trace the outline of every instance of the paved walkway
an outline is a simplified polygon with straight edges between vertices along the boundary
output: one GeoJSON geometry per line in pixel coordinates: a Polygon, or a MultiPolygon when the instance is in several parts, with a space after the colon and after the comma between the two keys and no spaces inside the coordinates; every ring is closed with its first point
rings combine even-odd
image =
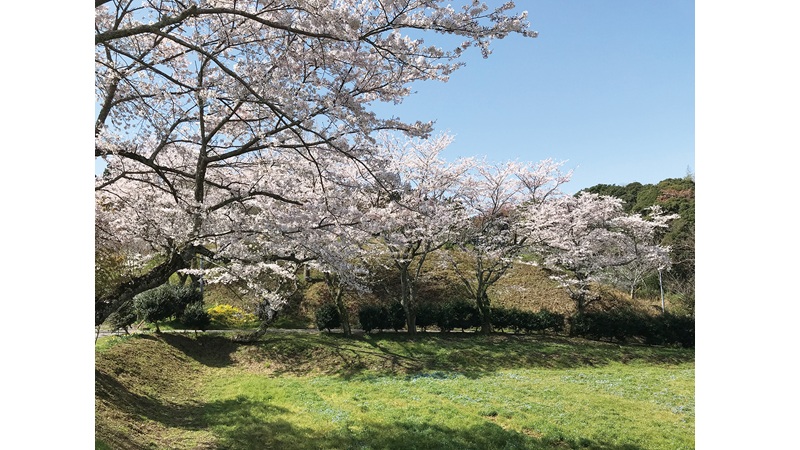
{"type": "MultiPolygon", "coordinates": [[[[269,328],[267,333],[311,333],[309,334],[321,333],[316,329],[291,329],[269,328]]],[[[253,329],[228,329],[224,330],[214,330],[198,331],[198,333],[210,333],[214,334],[231,333],[243,333],[256,331],[253,329]]],[[[102,330],[98,333],[96,329],[94,332],[96,337],[103,337],[115,335],[126,335],[125,331],[116,331],[102,330]]],[[[171,329],[160,331],[165,334],[169,333],[174,334],[196,333],[194,330],[176,330],[171,329]]],[[[129,330],[129,334],[153,334],[154,330],[129,330]]],[[[361,329],[353,329],[352,334],[356,335],[365,333],[361,329]]],[[[342,333],[341,330],[333,330],[329,333],[336,334],[342,333]]],[[[383,330],[383,332],[393,332],[393,330],[383,330]]]]}

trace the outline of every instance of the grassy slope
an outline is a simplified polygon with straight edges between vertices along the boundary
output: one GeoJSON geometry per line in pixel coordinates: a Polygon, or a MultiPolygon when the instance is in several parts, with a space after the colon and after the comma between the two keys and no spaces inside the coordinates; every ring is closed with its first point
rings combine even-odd
{"type": "Polygon", "coordinates": [[[480,449],[503,448],[559,449],[582,448],[615,450],[694,448],[694,354],[692,350],[634,347],[555,338],[457,335],[429,335],[412,342],[397,334],[348,339],[335,335],[274,335],[258,345],[237,345],[220,336],[141,336],[101,341],[96,356],[96,435],[100,448],[265,449],[362,448],[366,449],[429,448],[480,449]]]}

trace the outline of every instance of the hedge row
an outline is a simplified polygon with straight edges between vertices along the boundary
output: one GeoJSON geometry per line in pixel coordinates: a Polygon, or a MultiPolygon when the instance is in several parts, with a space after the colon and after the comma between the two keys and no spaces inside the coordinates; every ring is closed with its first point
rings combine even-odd
{"type": "Polygon", "coordinates": [[[492,323],[494,328],[500,331],[510,330],[516,333],[528,333],[549,331],[558,332],[563,331],[565,326],[565,319],[564,315],[544,310],[538,312],[526,311],[510,308],[492,308],[492,323]]]}
{"type": "MultiPolygon", "coordinates": [[[[416,326],[424,331],[429,327],[436,326],[442,333],[458,329],[464,331],[481,327],[481,316],[475,305],[465,300],[456,300],[439,304],[427,303],[420,304],[416,311],[416,326]]],[[[550,331],[558,332],[564,329],[564,316],[547,311],[534,312],[517,310],[512,308],[492,308],[492,325],[499,331],[511,331],[515,333],[528,333],[550,331]]],[[[360,308],[358,314],[360,326],[367,334],[373,331],[392,330],[398,331],[405,328],[405,315],[402,307],[398,302],[389,306],[383,305],[365,305],[360,308]]],[[[329,330],[341,327],[341,322],[337,308],[331,302],[320,306],[316,311],[316,325],[319,330],[329,330]]]]}
{"type": "Polygon", "coordinates": [[[667,313],[656,316],[652,316],[630,310],[614,310],[607,312],[584,313],[570,319],[570,329],[572,335],[594,339],[606,339],[624,342],[630,339],[638,339],[649,345],[679,345],[686,348],[693,348],[695,339],[694,334],[695,329],[694,318],[686,316],[679,316],[667,313]]]}
{"type": "Polygon", "coordinates": [[[395,303],[389,306],[377,305],[365,305],[359,308],[358,316],[361,327],[366,333],[376,330],[381,331],[385,329],[392,329],[396,331],[405,328],[405,314],[401,304],[395,303]]]}

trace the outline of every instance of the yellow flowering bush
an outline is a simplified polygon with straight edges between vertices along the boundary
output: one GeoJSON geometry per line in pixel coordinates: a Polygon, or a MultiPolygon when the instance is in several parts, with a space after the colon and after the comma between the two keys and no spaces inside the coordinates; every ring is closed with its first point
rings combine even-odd
{"type": "Polygon", "coordinates": [[[257,324],[258,320],[254,314],[246,312],[241,309],[228,304],[221,304],[212,307],[207,310],[213,325],[228,328],[244,328],[253,326],[257,324]]]}

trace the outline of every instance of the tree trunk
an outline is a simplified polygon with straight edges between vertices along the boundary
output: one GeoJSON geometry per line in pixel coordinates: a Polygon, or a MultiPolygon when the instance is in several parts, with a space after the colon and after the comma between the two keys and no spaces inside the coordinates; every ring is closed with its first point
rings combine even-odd
{"type": "Polygon", "coordinates": [[[413,310],[410,279],[408,271],[408,265],[403,266],[399,266],[401,271],[401,302],[406,318],[407,334],[412,337],[416,336],[415,314],[413,310]]]}
{"type": "Polygon", "coordinates": [[[274,321],[277,316],[277,311],[269,309],[266,315],[259,315],[260,321],[259,328],[253,332],[234,335],[232,340],[236,342],[247,343],[252,343],[258,341],[261,337],[265,335],[268,330],[269,325],[274,321]]]}
{"type": "Polygon", "coordinates": [[[573,296],[573,298],[576,302],[577,313],[582,315],[585,311],[585,294],[579,292],[573,296]]]}
{"type": "Polygon", "coordinates": [[[479,311],[481,315],[481,327],[480,332],[484,335],[489,335],[492,331],[491,319],[490,310],[490,304],[488,296],[484,289],[479,290],[479,294],[476,296],[476,300],[479,311]]]}
{"type": "Polygon", "coordinates": [[[334,295],[335,299],[335,303],[339,312],[341,324],[342,329],[345,336],[352,336],[349,320],[349,313],[347,308],[343,301],[343,290],[341,286],[340,286],[335,289],[334,295]]]}
{"type": "Polygon", "coordinates": [[[409,336],[414,337],[416,336],[416,316],[413,310],[406,311],[407,319],[407,323],[406,321],[409,336]]]}

